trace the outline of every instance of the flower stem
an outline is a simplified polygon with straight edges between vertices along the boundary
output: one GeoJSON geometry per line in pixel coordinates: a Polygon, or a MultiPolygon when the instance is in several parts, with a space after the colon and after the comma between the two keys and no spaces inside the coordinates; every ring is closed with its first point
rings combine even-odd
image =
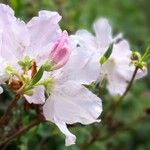
{"type": "Polygon", "coordinates": [[[33,121],[27,126],[19,130],[10,136],[8,138],[7,136],[4,138],[0,139],[0,146],[1,146],[7,143],[17,137],[20,136],[28,131],[35,126],[42,122],[41,120],[37,119],[36,119],[33,121]]]}
{"type": "Polygon", "coordinates": [[[118,107],[127,94],[131,88],[136,75],[139,68],[137,66],[134,71],[131,79],[125,91],[121,97],[119,99],[116,104],[116,107],[118,107]]]}
{"type": "Polygon", "coordinates": [[[17,94],[11,102],[4,113],[0,119],[0,127],[4,125],[7,121],[9,119],[9,115],[10,115],[13,108],[14,107],[16,106],[18,100],[20,99],[21,95],[19,94],[17,94]]]}

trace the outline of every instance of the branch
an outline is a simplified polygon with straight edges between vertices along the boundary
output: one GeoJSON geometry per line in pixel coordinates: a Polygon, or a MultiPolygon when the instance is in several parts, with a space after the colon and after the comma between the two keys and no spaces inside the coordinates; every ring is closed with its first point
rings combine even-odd
{"type": "Polygon", "coordinates": [[[20,136],[28,131],[32,128],[41,123],[42,121],[37,119],[33,121],[29,124],[29,125],[17,131],[17,132],[12,135],[8,137],[7,136],[1,139],[0,140],[0,146],[1,146],[7,143],[15,138],[19,137],[20,136]]]}
{"type": "Polygon", "coordinates": [[[136,75],[139,68],[137,66],[134,71],[131,79],[125,91],[121,97],[119,99],[116,104],[116,107],[120,105],[120,104],[127,94],[131,88],[136,75]]]}
{"type": "Polygon", "coordinates": [[[4,125],[7,121],[9,117],[9,115],[10,115],[13,108],[14,107],[16,106],[17,102],[20,98],[21,97],[20,94],[17,94],[11,102],[7,108],[3,115],[0,119],[0,127],[4,125]]]}
{"type": "Polygon", "coordinates": [[[108,113],[110,109],[110,107],[108,111],[107,108],[105,111],[104,109],[103,116],[103,120],[101,121],[105,122],[105,120],[106,120],[111,116],[109,115],[113,116],[115,113],[118,107],[121,103],[131,88],[136,75],[139,68],[137,66],[134,71],[130,81],[126,89],[122,95],[118,100],[119,101],[115,101],[112,105],[112,111],[111,109],[110,113],[108,113]],[[107,116],[106,114],[107,112],[107,116]]]}

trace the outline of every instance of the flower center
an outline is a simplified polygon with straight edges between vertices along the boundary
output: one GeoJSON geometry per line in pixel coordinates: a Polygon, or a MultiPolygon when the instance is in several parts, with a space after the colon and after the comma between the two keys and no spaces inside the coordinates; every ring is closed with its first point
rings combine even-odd
{"type": "Polygon", "coordinates": [[[47,71],[47,65],[45,65],[46,63],[42,65],[40,66],[42,67],[37,67],[36,61],[35,60],[31,60],[27,55],[23,60],[19,61],[18,63],[21,68],[21,73],[13,67],[11,66],[7,66],[5,69],[5,70],[10,76],[8,83],[11,89],[16,92],[19,93],[23,94],[28,95],[34,92],[33,91],[33,90],[35,87],[43,85],[45,88],[45,90],[50,92],[50,88],[52,87],[53,83],[53,78],[49,76],[43,78],[44,72],[47,71]]]}

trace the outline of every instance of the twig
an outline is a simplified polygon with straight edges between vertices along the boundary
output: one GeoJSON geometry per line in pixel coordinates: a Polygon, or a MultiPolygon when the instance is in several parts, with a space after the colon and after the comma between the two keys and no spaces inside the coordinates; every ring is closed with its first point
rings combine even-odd
{"type": "Polygon", "coordinates": [[[0,119],[0,127],[4,125],[7,121],[9,116],[10,115],[13,108],[14,107],[16,106],[17,102],[20,98],[21,97],[20,94],[17,94],[11,102],[7,108],[3,115],[0,119]]]}
{"type": "Polygon", "coordinates": [[[7,136],[4,138],[0,139],[0,146],[1,146],[7,143],[15,138],[20,136],[28,131],[35,126],[42,122],[42,121],[37,119],[33,121],[29,124],[29,125],[19,130],[15,133],[12,135],[8,137],[7,136]]]}
{"type": "Polygon", "coordinates": [[[103,117],[102,121],[105,122],[110,116],[110,114],[112,118],[115,113],[118,107],[121,103],[131,88],[134,81],[136,75],[139,68],[137,66],[134,71],[130,81],[126,89],[122,95],[117,101],[118,102],[113,103],[112,106],[112,110],[111,110],[109,114],[108,111],[109,110],[105,110],[103,113],[103,117]],[[107,116],[106,114],[107,111],[107,116]]]}
{"type": "Polygon", "coordinates": [[[131,79],[125,91],[121,97],[119,99],[116,104],[116,107],[118,107],[127,94],[129,90],[130,90],[136,75],[139,68],[137,66],[134,71],[131,79]]]}

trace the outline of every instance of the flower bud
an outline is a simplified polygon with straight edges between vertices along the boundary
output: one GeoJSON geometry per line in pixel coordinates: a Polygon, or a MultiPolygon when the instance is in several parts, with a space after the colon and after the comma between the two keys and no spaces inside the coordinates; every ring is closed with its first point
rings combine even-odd
{"type": "Polygon", "coordinates": [[[65,30],[62,34],[61,38],[55,43],[50,54],[50,58],[52,62],[52,63],[54,66],[53,65],[53,70],[56,69],[58,69],[65,65],[68,60],[70,55],[69,44],[68,40],[69,40],[68,34],[65,30]]]}
{"type": "Polygon", "coordinates": [[[141,57],[140,53],[136,51],[133,51],[132,53],[131,60],[134,61],[140,61],[141,57]]]}

